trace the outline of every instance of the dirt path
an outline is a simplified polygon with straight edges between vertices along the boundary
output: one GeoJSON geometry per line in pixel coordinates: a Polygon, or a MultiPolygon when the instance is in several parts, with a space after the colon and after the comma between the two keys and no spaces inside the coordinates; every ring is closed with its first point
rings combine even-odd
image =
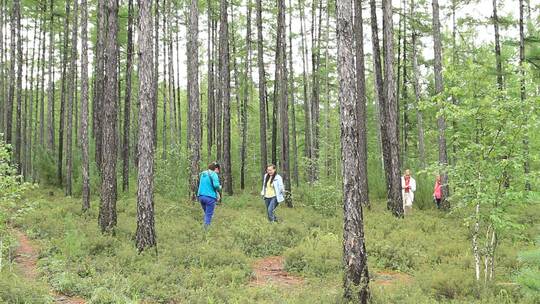
{"type": "Polygon", "coordinates": [[[408,274],[391,271],[381,271],[374,274],[372,281],[372,283],[379,286],[407,285],[412,283],[413,278],[408,274]]]}
{"type": "Polygon", "coordinates": [[[275,256],[273,257],[268,257],[258,260],[253,264],[253,268],[254,276],[252,279],[251,284],[254,286],[263,286],[269,284],[271,284],[288,287],[302,285],[304,281],[301,277],[294,276],[290,274],[284,270],[284,257],[280,256],[275,256]]]}
{"type": "MultiPolygon", "coordinates": [[[[25,278],[29,280],[34,281],[38,278],[37,263],[38,257],[38,253],[35,247],[29,239],[26,234],[18,230],[12,230],[15,237],[17,238],[19,245],[15,252],[15,261],[19,266],[25,278]]],[[[54,299],[54,303],[63,304],[84,304],[86,303],[83,299],[74,297],[70,297],[56,293],[57,292],[51,292],[51,294],[54,299]]]]}

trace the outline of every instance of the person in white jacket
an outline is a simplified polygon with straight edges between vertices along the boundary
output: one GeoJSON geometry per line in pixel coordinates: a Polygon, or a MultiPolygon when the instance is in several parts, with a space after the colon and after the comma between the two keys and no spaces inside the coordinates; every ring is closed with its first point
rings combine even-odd
{"type": "Polygon", "coordinates": [[[264,177],[263,182],[261,194],[264,200],[268,219],[271,222],[276,222],[277,218],[274,213],[275,209],[281,202],[285,201],[285,191],[283,181],[281,176],[277,174],[275,165],[272,164],[267,166],[266,173],[264,177]]]}
{"type": "Polygon", "coordinates": [[[411,172],[408,168],[405,172],[404,176],[401,177],[401,183],[403,203],[404,213],[407,214],[411,212],[414,199],[414,193],[416,190],[416,183],[415,179],[411,176],[411,172]]]}

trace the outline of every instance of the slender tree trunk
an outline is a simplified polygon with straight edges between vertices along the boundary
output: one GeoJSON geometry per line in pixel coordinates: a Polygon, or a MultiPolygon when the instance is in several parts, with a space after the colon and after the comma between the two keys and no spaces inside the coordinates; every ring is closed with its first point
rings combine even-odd
{"type": "Polygon", "coordinates": [[[123,180],[122,189],[124,192],[129,190],[129,167],[130,141],[129,143],[131,124],[130,125],[131,105],[132,72],[133,68],[132,66],[133,56],[133,0],[128,0],[128,22],[127,45],[126,74],[124,109],[123,143],[122,151],[123,165],[123,180]]]}
{"type": "Polygon", "coordinates": [[[262,20],[262,0],[256,0],[257,10],[257,49],[258,64],[259,98],[259,110],[260,114],[259,119],[259,126],[261,162],[261,175],[265,171],[267,164],[267,147],[266,134],[267,130],[266,117],[266,84],[265,79],[264,58],[263,43],[262,20]]]}
{"type": "Polygon", "coordinates": [[[241,168],[240,172],[241,178],[241,189],[244,190],[245,186],[245,175],[247,151],[247,143],[248,121],[248,113],[247,111],[248,103],[251,98],[251,87],[252,83],[251,74],[251,25],[252,5],[251,0],[248,0],[247,5],[247,11],[246,38],[246,52],[244,65],[245,78],[244,76],[243,94],[243,98],[241,110],[241,121],[242,119],[241,128],[242,132],[241,137],[242,137],[241,156],[241,168]]]}
{"type": "Polygon", "coordinates": [[[89,93],[88,70],[88,44],[87,29],[88,17],[87,0],[82,0],[81,5],[81,40],[82,44],[81,65],[81,142],[82,166],[82,209],[84,213],[90,208],[90,186],[89,163],[89,146],[88,131],[89,109],[89,93]]]}
{"type": "Polygon", "coordinates": [[[295,84],[295,78],[293,66],[292,33],[292,25],[293,15],[292,17],[293,9],[291,0],[289,0],[289,6],[288,10],[289,14],[289,21],[288,25],[289,29],[289,36],[288,34],[289,42],[289,54],[288,58],[289,68],[290,93],[291,117],[292,136],[293,152],[293,158],[294,162],[293,167],[293,178],[294,182],[297,187],[299,186],[298,154],[297,133],[296,123],[295,98],[296,87],[295,84]]]}
{"type": "Polygon", "coordinates": [[[302,55],[303,75],[303,96],[305,129],[304,147],[305,147],[304,151],[305,157],[309,160],[309,164],[307,170],[308,179],[309,183],[314,182],[312,169],[311,164],[314,155],[313,146],[313,137],[312,114],[310,102],[308,94],[309,89],[308,88],[309,85],[307,77],[307,50],[306,46],[304,30],[305,26],[304,24],[305,14],[304,3],[300,3],[300,10],[301,42],[302,55]]]}
{"type": "Polygon", "coordinates": [[[223,106],[223,156],[222,158],[223,162],[222,166],[224,178],[223,188],[229,195],[233,195],[231,156],[231,132],[230,101],[230,81],[229,58],[228,31],[228,20],[227,16],[228,0],[220,0],[220,39],[219,44],[220,58],[221,98],[223,106]]]}
{"type": "Polygon", "coordinates": [[[389,146],[383,145],[383,149],[387,149],[387,153],[390,157],[390,166],[385,168],[391,180],[388,196],[388,207],[396,217],[403,217],[403,208],[400,175],[399,145],[398,134],[398,109],[395,90],[394,69],[393,33],[392,12],[392,5],[391,0],[383,0],[383,33],[385,77],[384,78],[384,87],[386,123],[386,130],[389,146]]]}
{"type": "Polygon", "coordinates": [[[74,98],[76,90],[75,78],[76,72],[77,50],[78,14],[78,1],[74,1],[73,16],[72,42],[71,47],[71,60],[68,79],[69,83],[68,93],[67,116],[67,128],[66,151],[66,196],[72,196],[72,177],[73,171],[72,164],[73,122],[73,106],[75,102],[74,98]]]}
{"type": "Polygon", "coordinates": [[[96,60],[95,91],[93,95],[93,136],[95,140],[95,158],[99,173],[101,173],[103,153],[103,121],[106,113],[104,113],[104,102],[105,98],[104,94],[105,90],[105,43],[109,30],[106,31],[107,23],[106,0],[99,0],[98,9],[98,30],[96,47],[94,52],[96,60]]]}
{"type": "Polygon", "coordinates": [[[66,98],[66,83],[70,80],[67,76],[68,55],[69,41],[69,29],[70,9],[70,5],[69,1],[66,1],[65,9],[66,15],[64,22],[63,49],[62,60],[61,83],[61,96],[60,107],[59,130],[58,144],[59,146],[58,152],[57,169],[57,181],[59,186],[63,185],[63,164],[64,142],[65,119],[66,113],[65,114],[66,98]]]}
{"type": "MultiPolygon", "coordinates": [[[[286,44],[286,13],[285,0],[278,0],[278,29],[277,34],[279,39],[278,50],[278,66],[275,68],[279,70],[279,79],[275,79],[279,82],[279,107],[280,129],[281,133],[280,166],[281,173],[284,179],[285,189],[290,192],[291,190],[291,185],[289,155],[289,126],[288,103],[288,92],[286,44]]],[[[286,198],[286,203],[288,207],[292,207],[293,203],[291,198],[288,194],[286,198]]]]}
{"type": "Polygon", "coordinates": [[[8,98],[5,111],[6,115],[5,122],[6,120],[6,128],[5,135],[6,143],[11,144],[12,142],[12,134],[13,112],[13,106],[15,95],[16,85],[15,81],[16,77],[15,71],[16,55],[16,42],[17,34],[16,30],[18,27],[17,19],[19,7],[20,4],[18,0],[14,0],[12,4],[11,16],[10,35],[10,50],[11,50],[9,59],[10,59],[9,85],[8,98]]]}
{"type": "Polygon", "coordinates": [[[153,78],[154,84],[153,93],[154,95],[152,99],[153,103],[153,115],[152,119],[153,141],[154,149],[157,148],[157,134],[158,130],[157,125],[157,110],[159,86],[159,10],[159,0],[156,0],[154,6],[154,59],[154,69],[153,78]]]}
{"type": "Polygon", "coordinates": [[[332,169],[332,161],[331,156],[333,153],[333,148],[330,129],[330,118],[331,114],[330,97],[329,60],[329,53],[330,35],[329,37],[330,29],[330,15],[329,11],[330,7],[330,3],[327,3],[326,23],[325,38],[325,103],[325,124],[326,150],[325,157],[326,177],[330,178],[331,173],[332,169]]]}
{"type": "Polygon", "coordinates": [[[475,209],[475,221],[474,228],[472,236],[472,245],[473,253],[475,261],[475,273],[476,281],[479,282],[480,280],[480,255],[478,246],[479,226],[479,209],[480,205],[481,204],[477,203],[475,209]]]}
{"type": "Polygon", "coordinates": [[[382,154],[382,165],[386,180],[387,193],[389,193],[392,182],[389,169],[387,170],[391,165],[390,156],[387,150],[382,147],[385,146],[389,146],[389,141],[386,128],[387,128],[386,117],[387,116],[386,101],[384,90],[383,72],[382,67],[379,40],[378,35],[378,27],[375,0],[370,0],[370,12],[371,16],[370,21],[371,27],[373,56],[374,72],[375,95],[377,100],[376,104],[378,109],[379,124],[380,146],[382,154]]]}
{"type": "Polygon", "coordinates": [[[14,0],[14,12],[16,17],[17,31],[17,105],[16,114],[15,147],[15,152],[14,157],[16,164],[19,164],[17,169],[19,174],[23,172],[21,171],[22,167],[21,157],[22,149],[22,93],[23,59],[22,43],[21,26],[21,15],[20,0],[14,0]]]}
{"type": "MultiPolygon", "coordinates": [[[[166,8],[166,0],[163,0],[162,6],[163,24],[162,46],[163,52],[163,60],[162,64],[163,68],[163,82],[162,86],[163,104],[163,108],[162,123],[163,121],[162,130],[162,159],[166,159],[167,155],[167,112],[168,102],[167,77],[168,72],[167,55],[168,52],[167,47],[167,29],[168,31],[166,8]]],[[[189,141],[189,131],[188,133],[188,143],[189,141]]],[[[189,118],[188,121],[189,124],[189,118]]]]}
{"type": "Polygon", "coordinates": [[[176,132],[177,126],[175,117],[176,113],[175,109],[175,105],[176,97],[175,99],[174,78],[173,51],[173,38],[172,19],[171,6],[172,2],[169,0],[167,8],[168,12],[167,29],[168,60],[168,76],[169,116],[170,145],[177,143],[176,136],[176,132]]]}
{"type": "Polygon", "coordinates": [[[4,123],[5,117],[5,107],[6,103],[5,86],[5,72],[4,74],[5,69],[4,54],[6,50],[4,48],[4,12],[6,5],[3,0],[0,0],[0,130],[5,134],[5,127],[4,123]]]}
{"type": "Polygon", "coordinates": [[[137,217],[136,246],[139,252],[152,247],[156,246],[156,236],[154,218],[153,184],[154,164],[154,147],[153,140],[155,132],[151,129],[155,126],[153,120],[155,116],[153,112],[155,108],[153,99],[157,96],[154,94],[155,86],[155,81],[152,44],[153,43],[152,32],[152,22],[151,9],[153,0],[139,1],[139,29],[138,33],[139,51],[139,93],[138,95],[140,107],[139,114],[139,137],[138,144],[139,148],[137,206],[137,217]]]}
{"type": "Polygon", "coordinates": [[[117,39],[118,27],[118,5],[117,0],[108,0],[107,5],[107,23],[108,33],[105,45],[105,64],[106,72],[103,108],[104,115],[103,126],[103,153],[102,168],[101,201],[99,212],[99,221],[102,232],[109,232],[113,230],[116,225],[117,219],[116,210],[117,188],[116,163],[117,159],[117,148],[116,144],[117,128],[117,109],[116,105],[118,90],[117,71],[118,49],[117,39]]]}
{"type": "MultiPolygon", "coordinates": [[[[180,69],[178,66],[177,71],[177,76],[178,86],[176,96],[177,100],[176,100],[178,112],[177,118],[178,120],[178,139],[179,147],[181,147],[182,141],[182,111],[183,113],[181,106],[181,94],[180,73],[180,69]]],[[[177,17],[176,22],[177,32],[176,47],[177,50],[176,55],[176,62],[179,63],[180,61],[180,26],[179,22],[177,17]]]]}
{"type": "MultiPolygon", "coordinates": [[[[24,122],[26,126],[24,127],[25,131],[24,133],[26,138],[23,146],[25,151],[24,152],[25,158],[24,163],[25,173],[25,177],[27,180],[33,174],[32,163],[32,152],[33,144],[34,120],[34,82],[36,82],[36,104],[39,99],[40,82],[39,81],[39,63],[40,65],[39,56],[42,42],[43,24],[43,14],[40,14],[39,19],[39,25],[36,20],[34,30],[34,38],[32,50],[32,55],[30,59],[31,65],[30,80],[26,79],[26,83],[30,88],[30,95],[28,99],[25,103],[25,118],[24,122]],[[36,77],[34,77],[34,69],[36,61],[35,59],[36,51],[36,40],[38,40],[37,50],[38,60],[37,62],[38,68],[36,77]],[[28,108],[29,114],[27,111],[28,108]]],[[[43,13],[42,9],[41,13],[43,13]]]]}
{"type": "Polygon", "coordinates": [[[360,153],[359,138],[358,108],[355,93],[356,89],[354,65],[354,54],[353,9],[351,1],[337,0],[337,42],[338,46],[337,57],[339,84],[339,96],[341,127],[341,155],[343,175],[343,208],[344,212],[343,253],[343,263],[345,267],[344,286],[344,298],[348,301],[359,303],[368,303],[370,297],[367,255],[364,236],[362,203],[359,199],[366,189],[362,188],[360,180],[361,173],[358,160],[360,153]]]}
{"type": "Polygon", "coordinates": [[[407,163],[408,139],[409,118],[408,117],[408,92],[407,87],[408,83],[407,66],[407,13],[406,15],[407,0],[403,0],[402,15],[403,13],[403,59],[402,64],[403,74],[403,78],[401,94],[403,101],[403,119],[402,132],[403,136],[402,145],[402,163],[405,164],[407,163]]]}
{"type": "Polygon", "coordinates": [[[192,200],[196,199],[198,183],[198,177],[200,165],[200,148],[201,144],[200,125],[201,124],[200,117],[199,82],[198,84],[198,20],[198,0],[191,0],[189,20],[187,56],[188,68],[188,87],[189,117],[190,127],[189,125],[190,135],[188,145],[189,149],[190,169],[190,180],[189,182],[190,196],[192,200]]]}
{"type": "MultiPolygon", "coordinates": [[[[519,43],[519,55],[520,77],[520,97],[521,103],[525,104],[527,98],[525,84],[525,69],[524,65],[525,57],[525,51],[524,18],[524,7],[525,5],[523,0],[519,0],[520,11],[519,20],[519,30],[520,34],[519,43]]],[[[530,173],[529,148],[528,132],[526,131],[523,141],[524,158],[524,172],[526,176],[530,173]]],[[[525,187],[526,191],[531,191],[531,184],[527,176],[525,187]]]]}
{"type": "MultiPolygon", "coordinates": [[[[432,4],[433,10],[433,28],[434,50],[434,64],[435,86],[435,93],[438,95],[442,95],[444,88],[443,88],[442,65],[442,50],[440,32],[439,9],[438,0],[433,0],[432,4]]],[[[437,120],[438,130],[439,164],[444,167],[441,173],[442,191],[442,206],[449,209],[449,203],[447,199],[449,195],[448,179],[448,175],[445,167],[448,163],[445,132],[446,132],[446,123],[444,115],[439,115],[437,120]]],[[[440,107],[444,108],[444,101],[440,101],[440,107]]]]}
{"type": "MultiPolygon", "coordinates": [[[[416,106],[416,113],[418,133],[418,148],[419,160],[421,169],[424,169],[426,165],[425,150],[424,138],[423,117],[421,110],[419,108],[421,97],[419,81],[419,74],[417,48],[417,40],[418,34],[413,24],[412,35],[412,52],[413,74],[413,84],[415,96],[416,106]]],[[[411,16],[413,16],[414,10],[414,0],[411,4],[411,16]]]]}
{"type": "Polygon", "coordinates": [[[312,144],[313,142],[312,151],[312,160],[311,165],[312,169],[311,176],[313,182],[319,179],[319,164],[318,162],[320,145],[319,142],[320,133],[319,129],[320,111],[320,50],[322,11],[322,0],[313,1],[312,14],[312,54],[312,80],[311,108],[312,144]],[[318,4],[319,7],[318,12],[318,20],[316,23],[315,18],[318,4]]]}
{"type": "MultiPolygon", "coordinates": [[[[42,10],[42,33],[40,53],[41,53],[39,61],[38,67],[41,71],[39,80],[40,82],[38,92],[40,92],[39,105],[39,143],[42,148],[45,146],[45,138],[44,140],[45,132],[45,68],[45,59],[46,39],[45,20],[47,9],[47,2],[44,2],[42,10]]],[[[37,145],[37,138],[38,108],[38,101],[36,98],[36,115],[35,126],[34,141],[37,145]]]]}
{"type": "Polygon", "coordinates": [[[366,91],[365,76],[364,51],[363,42],[363,33],[362,0],[355,0],[354,5],[355,9],[354,24],[355,52],[356,76],[356,95],[357,117],[359,135],[358,136],[358,163],[360,188],[365,190],[360,192],[359,200],[362,205],[369,208],[370,204],[369,200],[368,185],[367,158],[368,160],[367,141],[367,126],[366,128],[367,115],[365,91],[366,91]]]}
{"type": "Polygon", "coordinates": [[[50,5],[49,41],[48,60],[48,80],[47,115],[48,137],[47,144],[48,142],[48,150],[54,152],[55,148],[55,133],[54,110],[54,97],[55,93],[54,74],[54,37],[54,0],[51,0],[50,5]]]}
{"type": "Polygon", "coordinates": [[[215,129],[214,122],[215,124],[214,114],[215,116],[214,83],[214,63],[213,52],[214,32],[212,27],[213,19],[213,12],[212,8],[211,1],[207,1],[208,27],[208,41],[207,48],[208,72],[207,76],[208,80],[207,103],[207,146],[208,162],[211,162],[212,156],[212,152],[214,143],[215,129]]]}

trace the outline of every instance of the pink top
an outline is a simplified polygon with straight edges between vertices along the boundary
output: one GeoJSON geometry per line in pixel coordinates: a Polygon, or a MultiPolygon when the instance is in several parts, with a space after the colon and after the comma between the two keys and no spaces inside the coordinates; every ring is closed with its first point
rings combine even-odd
{"type": "Polygon", "coordinates": [[[441,185],[439,181],[436,181],[434,188],[434,192],[433,194],[436,199],[441,199],[442,197],[442,192],[441,185]]]}

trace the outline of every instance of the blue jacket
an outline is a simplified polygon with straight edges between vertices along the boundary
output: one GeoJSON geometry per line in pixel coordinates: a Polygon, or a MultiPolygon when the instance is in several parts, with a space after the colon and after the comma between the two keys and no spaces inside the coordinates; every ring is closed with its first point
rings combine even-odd
{"type": "Polygon", "coordinates": [[[215,171],[207,170],[200,173],[199,180],[198,196],[206,196],[218,199],[217,198],[217,192],[221,190],[221,186],[219,180],[218,174],[215,171]]]}
{"type": "MultiPolygon", "coordinates": [[[[276,194],[276,198],[279,203],[285,201],[285,190],[282,178],[279,174],[276,174],[273,181],[272,185],[274,189],[276,194]]],[[[266,173],[263,179],[263,185],[261,193],[261,196],[264,196],[266,188],[266,185],[264,181],[266,180],[267,175],[266,173]]]]}

